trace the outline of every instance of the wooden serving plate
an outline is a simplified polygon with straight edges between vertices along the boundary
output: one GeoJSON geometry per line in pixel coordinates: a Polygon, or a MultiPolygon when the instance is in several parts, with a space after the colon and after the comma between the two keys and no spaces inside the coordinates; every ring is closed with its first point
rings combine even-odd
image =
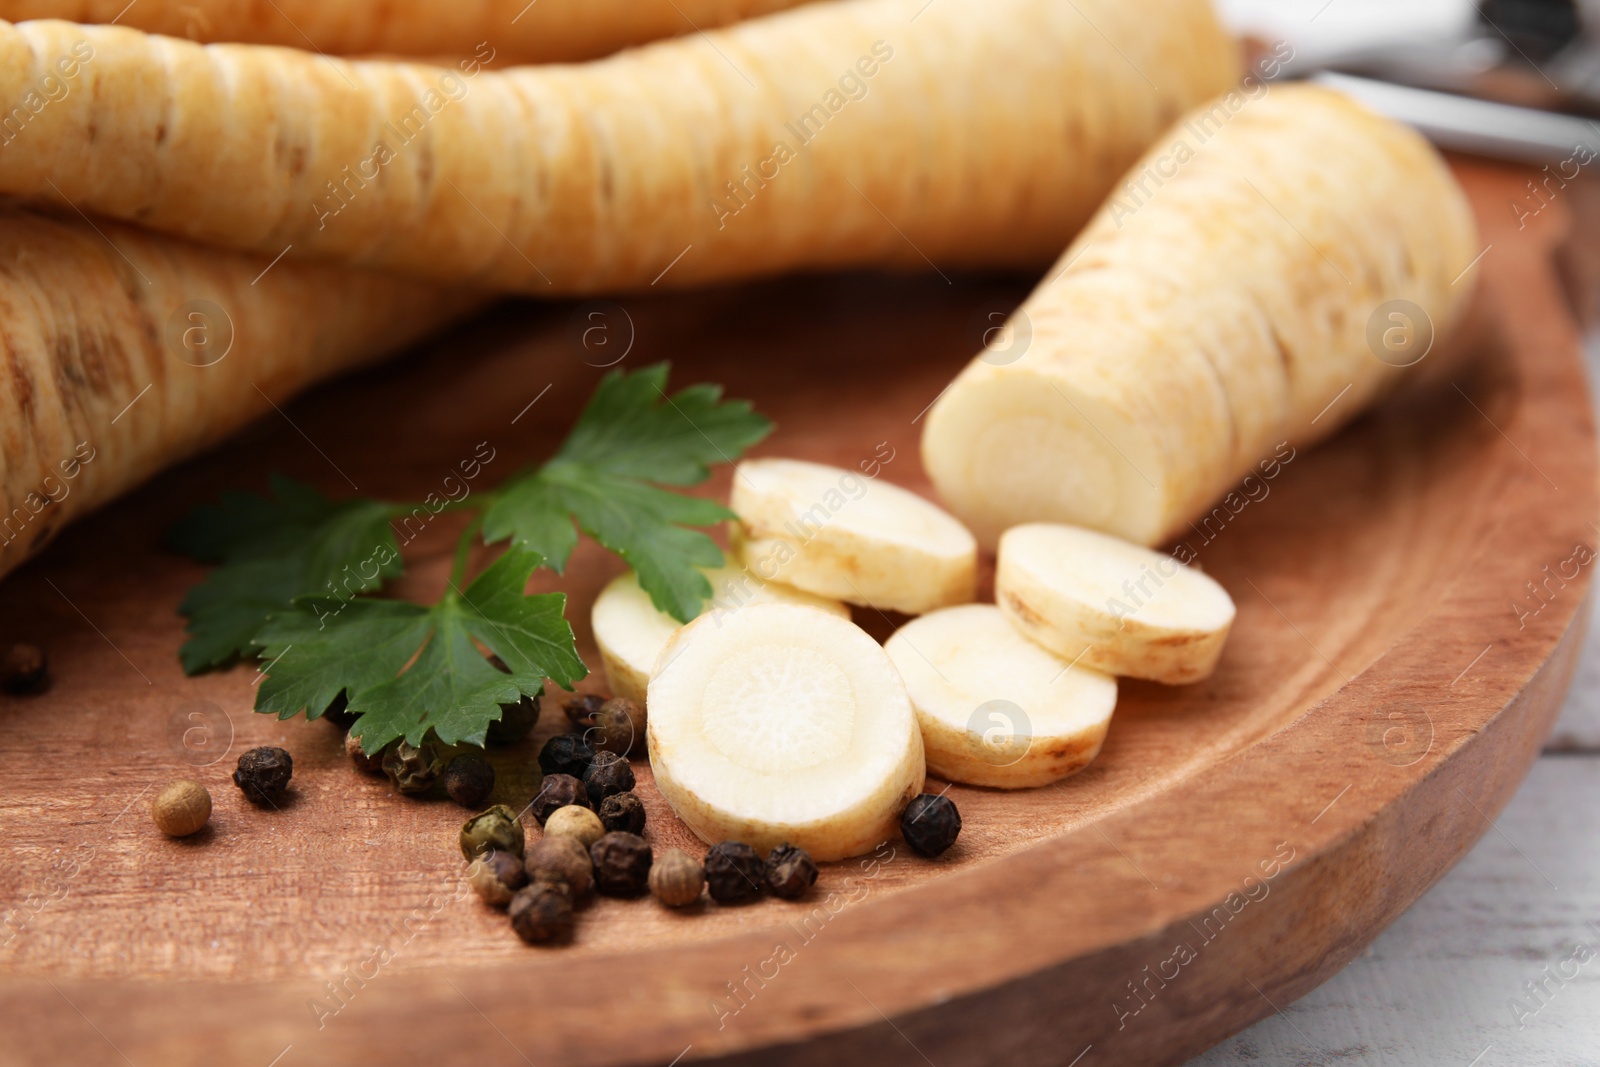
{"type": "MultiPolygon", "coordinates": [[[[828,865],[812,900],[671,913],[647,901],[598,901],[584,912],[572,947],[530,949],[461,885],[455,805],[407,800],[352,769],[331,726],[252,715],[253,669],[185,679],[177,666],[179,598],[204,570],[159,549],[159,534],[190,505],[281,470],[338,494],[420,499],[486,440],[496,453],[479,484],[491,485],[552,450],[600,373],[571,342],[572,306],[513,305],[400,362],[317,392],[86,522],[0,587],[0,640],[41,640],[53,654],[54,684],[44,696],[0,699],[5,861],[0,871],[0,1062],[91,1064],[526,1063],[1129,1064],[1174,1064],[1303,994],[1338,970],[1483,835],[1536,754],[1575,667],[1590,568],[1565,562],[1597,534],[1595,433],[1573,323],[1552,260],[1569,223],[1560,200],[1520,233],[1504,205],[1522,189],[1520,171],[1462,164],[1489,242],[1466,359],[1293,462],[1197,553],[1239,602],[1238,624],[1217,676],[1185,690],[1128,682],[1103,756],[1087,771],[1054,787],[1011,793],[952,787],[966,826],[956,848],[932,862],[892,841],[862,862],[828,865]],[[227,779],[237,753],[263,742],[287,746],[297,761],[292,799],[277,813],[251,809],[227,779]],[[144,811],[154,785],[185,774],[205,781],[217,802],[211,827],[192,840],[162,838],[144,811]],[[1528,587],[1573,566],[1536,601],[1528,587]]],[[[719,380],[776,418],[780,430],[759,450],[855,466],[887,442],[886,479],[927,491],[917,456],[919,414],[970,354],[985,311],[1019,302],[1028,279],[800,279],[690,296],[632,299],[609,320],[628,367],[670,357],[676,384],[719,380]]],[[[587,544],[564,577],[541,574],[536,586],[565,589],[588,662],[587,605],[619,563],[587,544]]],[[[415,546],[404,590],[430,598],[443,583],[456,526],[442,518],[415,546]]],[[[499,755],[498,799],[521,805],[532,793],[531,757],[562,716],[551,706],[534,741],[499,755]]],[[[656,845],[691,844],[638,763],[656,845]]],[[[882,637],[891,620],[859,618],[882,637]]],[[[726,469],[705,491],[726,492],[726,469]]]]}

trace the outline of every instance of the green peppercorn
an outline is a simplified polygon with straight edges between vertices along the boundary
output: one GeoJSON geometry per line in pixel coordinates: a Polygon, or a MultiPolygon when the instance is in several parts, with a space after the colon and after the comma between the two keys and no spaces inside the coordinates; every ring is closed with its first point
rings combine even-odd
{"type": "Polygon", "coordinates": [[[564,774],[580,778],[595,756],[593,746],[579,734],[563,734],[552,737],[543,747],[538,757],[538,764],[545,775],[564,774]]]}
{"type": "Polygon", "coordinates": [[[606,834],[590,847],[596,890],[605,895],[623,897],[639,896],[647,890],[649,873],[652,863],[651,847],[644,839],[631,833],[613,832],[606,834]]]}
{"type": "Polygon", "coordinates": [[[253,805],[277,807],[291,779],[293,766],[290,754],[284,749],[271,746],[264,746],[247,750],[239,759],[232,779],[253,805]]]}
{"type": "Polygon", "coordinates": [[[515,812],[505,805],[496,805],[466,820],[460,832],[459,841],[463,856],[470,860],[492,848],[520,857],[524,854],[525,837],[524,829],[515,812]]]}
{"type": "Polygon", "coordinates": [[[44,688],[48,673],[48,660],[45,652],[40,646],[29,643],[18,643],[9,647],[0,660],[0,689],[16,696],[40,691],[44,688]]]}
{"type": "Polygon", "coordinates": [[[581,900],[590,893],[594,883],[593,867],[589,849],[576,839],[568,836],[540,838],[528,848],[525,860],[525,870],[529,881],[560,881],[570,889],[572,900],[581,900]]]}
{"type": "Polygon", "coordinates": [[[646,824],[646,813],[644,805],[636,793],[630,791],[614,794],[605,798],[599,806],[598,813],[601,822],[606,831],[618,831],[641,834],[646,824]]]}
{"type": "Polygon", "coordinates": [[[434,745],[426,740],[419,746],[414,746],[403,740],[399,740],[385,754],[383,760],[383,770],[399,792],[409,795],[425,794],[433,787],[443,770],[443,761],[434,745]]]}
{"type": "Polygon", "coordinates": [[[601,751],[596,753],[582,777],[592,807],[596,807],[607,797],[632,790],[636,782],[631,766],[625,758],[612,751],[601,751]]]}
{"type": "Polygon", "coordinates": [[[943,853],[954,843],[961,828],[961,819],[955,804],[946,795],[920,794],[909,802],[901,816],[901,832],[906,843],[915,851],[926,856],[936,856],[943,853]]]}
{"type": "Polygon", "coordinates": [[[774,895],[788,900],[800,899],[815,883],[819,874],[818,866],[804,849],[783,843],[770,852],[765,864],[765,879],[767,887],[774,895]]]}
{"type": "Polygon", "coordinates": [[[734,841],[725,841],[714,846],[707,852],[703,865],[710,897],[721,904],[741,903],[756,899],[762,894],[765,881],[765,869],[761,857],[750,845],[734,841]]]}
{"type": "Polygon", "coordinates": [[[554,812],[562,807],[573,805],[589,807],[588,793],[582,782],[572,776],[564,774],[549,774],[543,780],[540,791],[528,807],[536,821],[543,826],[554,812]]]}
{"type": "Polygon", "coordinates": [[[384,775],[383,760],[387,750],[381,750],[377,753],[369,756],[364,752],[360,738],[353,733],[347,733],[345,741],[345,751],[357,768],[364,773],[375,775],[384,775]]]}
{"type": "Polygon", "coordinates": [[[500,705],[501,718],[489,724],[485,740],[490,746],[503,747],[521,741],[532,733],[540,717],[541,701],[539,696],[524,696],[519,702],[500,705]]]}
{"type": "Polygon", "coordinates": [[[484,902],[497,907],[504,907],[509,904],[515,892],[527,884],[528,880],[522,860],[497,849],[491,849],[469,863],[466,879],[484,902]]]}
{"type": "Polygon", "coordinates": [[[495,770],[480,753],[465,751],[451,760],[444,773],[445,788],[452,800],[466,808],[479,808],[491,795],[495,782],[495,770]]]}
{"type": "Polygon", "coordinates": [[[564,885],[556,882],[537,881],[515,893],[508,908],[508,915],[512,928],[528,944],[542,944],[567,940],[571,937],[574,921],[572,901],[564,885]]]}
{"type": "Polygon", "coordinates": [[[651,892],[659,902],[668,907],[682,907],[697,902],[706,883],[705,874],[701,864],[682,849],[670,849],[651,867],[648,880],[651,892]]]}

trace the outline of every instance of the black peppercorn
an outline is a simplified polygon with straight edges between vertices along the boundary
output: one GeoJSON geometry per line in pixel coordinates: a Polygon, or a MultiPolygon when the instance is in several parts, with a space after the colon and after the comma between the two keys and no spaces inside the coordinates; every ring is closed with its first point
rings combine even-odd
{"type": "Polygon", "coordinates": [[[421,746],[414,746],[401,739],[386,751],[383,760],[383,770],[399,792],[410,795],[425,793],[432,788],[443,770],[443,763],[434,746],[426,739],[421,746]]]}
{"type": "Polygon", "coordinates": [[[527,884],[528,878],[521,859],[496,849],[491,849],[470,863],[465,877],[480,897],[487,903],[499,907],[507,906],[516,891],[527,884]]]}
{"type": "Polygon", "coordinates": [[[541,944],[570,939],[574,924],[572,899],[562,882],[536,881],[519,891],[512,897],[508,910],[509,921],[516,933],[528,944],[541,944]]]}
{"type": "Polygon", "coordinates": [[[445,789],[452,800],[465,807],[480,808],[493,791],[495,780],[495,769],[478,753],[468,752],[456,756],[447,767],[444,774],[445,789]]]}
{"type": "Polygon", "coordinates": [[[341,691],[322,713],[321,718],[341,730],[347,732],[355,723],[358,717],[348,711],[348,697],[346,691],[341,691]]]}
{"type": "Polygon", "coordinates": [[[592,845],[590,851],[596,891],[609,896],[628,897],[641,895],[648,890],[648,878],[652,862],[651,848],[644,839],[635,834],[623,832],[610,832],[592,845]]]}
{"type": "Polygon", "coordinates": [[[643,710],[632,701],[620,696],[606,701],[595,711],[584,733],[596,750],[610,751],[626,757],[643,739],[645,718],[643,710]]]}
{"type": "Polygon", "coordinates": [[[540,717],[541,701],[539,696],[524,697],[517,703],[501,704],[501,718],[488,726],[486,742],[492,746],[501,747],[513,744],[524,739],[533,731],[540,717]]]}
{"type": "Polygon", "coordinates": [[[19,643],[11,646],[0,659],[0,688],[9,694],[19,695],[36,692],[44,687],[48,671],[48,662],[46,654],[40,646],[29,643],[19,643]]]}
{"type": "Polygon", "coordinates": [[[560,881],[569,888],[572,899],[579,900],[587,896],[593,887],[594,874],[589,848],[584,846],[578,839],[570,837],[544,837],[528,848],[525,858],[525,872],[530,881],[560,881]]]}
{"type": "Polygon", "coordinates": [[[712,899],[722,904],[739,903],[755,899],[761,895],[765,881],[765,867],[759,854],[749,845],[734,841],[725,841],[714,846],[708,851],[703,863],[709,892],[712,899]]]}
{"type": "Polygon", "coordinates": [[[552,737],[543,747],[538,757],[538,764],[545,775],[564,774],[580,778],[595,756],[593,746],[579,734],[564,734],[552,737]]]}
{"type": "Polygon", "coordinates": [[[607,831],[616,831],[641,834],[646,822],[646,814],[644,806],[638,795],[630,791],[613,794],[602,801],[598,809],[598,814],[602,824],[607,831]]]}
{"type": "Polygon", "coordinates": [[[765,865],[765,884],[775,896],[789,900],[799,899],[815,884],[819,873],[818,867],[805,850],[785,843],[776,847],[770,852],[765,865]]]}
{"type": "Polygon", "coordinates": [[[635,784],[635,777],[628,760],[612,751],[601,751],[594,754],[593,760],[583,774],[583,780],[592,806],[597,806],[607,797],[632,790],[635,784]]]}
{"type": "Polygon", "coordinates": [[[577,694],[565,700],[564,711],[571,724],[580,728],[586,728],[592,725],[594,716],[606,701],[606,697],[596,694],[577,694]]]}
{"type": "Polygon", "coordinates": [[[292,777],[292,758],[286,750],[277,747],[265,746],[247,750],[239,759],[232,779],[250,802],[258,805],[276,807],[292,777]]]}
{"type": "Polygon", "coordinates": [[[539,826],[543,827],[551,814],[562,807],[572,805],[590,807],[587,791],[581,781],[567,774],[550,774],[544,778],[540,791],[528,807],[539,826]]]}
{"type": "Polygon", "coordinates": [[[944,795],[922,794],[913,798],[902,813],[901,830],[904,840],[915,851],[926,856],[936,856],[944,852],[954,843],[961,828],[961,818],[954,802],[944,795]]]}
{"type": "Polygon", "coordinates": [[[360,738],[355,733],[346,734],[345,749],[357,768],[365,773],[376,775],[384,775],[383,762],[387,750],[381,750],[377,753],[369,756],[364,752],[360,738]]]}

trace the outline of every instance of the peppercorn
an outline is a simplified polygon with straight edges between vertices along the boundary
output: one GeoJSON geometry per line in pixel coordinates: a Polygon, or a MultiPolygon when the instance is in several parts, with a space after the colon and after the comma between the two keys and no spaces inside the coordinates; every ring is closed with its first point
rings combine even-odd
{"type": "Polygon", "coordinates": [[[477,752],[465,752],[452,759],[444,773],[445,788],[452,800],[465,807],[478,808],[488,799],[493,790],[495,782],[495,769],[477,752]]]}
{"type": "Polygon", "coordinates": [[[348,697],[346,691],[341,691],[322,713],[321,718],[343,731],[348,731],[355,723],[358,717],[348,711],[348,697]]]}
{"type": "Polygon", "coordinates": [[[572,734],[555,735],[545,743],[538,757],[538,764],[545,775],[566,774],[580,779],[595,756],[593,746],[580,735],[572,734]]]}
{"type": "Polygon", "coordinates": [[[651,848],[645,840],[637,835],[624,832],[609,832],[591,846],[590,851],[596,889],[600,893],[611,896],[627,897],[638,896],[646,891],[652,862],[651,848]]]}
{"type": "Polygon", "coordinates": [[[773,894],[781,898],[790,900],[799,899],[815,884],[819,873],[817,865],[804,849],[783,843],[770,852],[765,865],[765,883],[773,894]]]}
{"type": "Polygon", "coordinates": [[[954,843],[961,828],[961,818],[954,802],[944,795],[920,794],[910,801],[901,816],[901,832],[906,843],[915,851],[925,856],[936,856],[944,852],[954,843]]]}
{"type": "Polygon", "coordinates": [[[705,873],[700,863],[682,849],[673,848],[668,850],[651,868],[648,879],[650,891],[661,904],[670,907],[681,907],[697,902],[706,883],[705,873]]]}
{"type": "Polygon", "coordinates": [[[587,791],[578,779],[566,774],[551,774],[544,778],[540,791],[530,804],[529,809],[535,819],[541,826],[545,825],[549,817],[559,808],[571,805],[590,807],[587,791]]]}
{"type": "Polygon", "coordinates": [[[734,841],[725,841],[714,846],[707,852],[704,862],[704,869],[710,896],[720,904],[740,903],[755,899],[761,895],[765,881],[765,867],[758,853],[749,845],[734,841]]]}
{"type": "Polygon", "coordinates": [[[565,940],[571,937],[574,922],[572,901],[561,883],[549,882],[534,882],[514,895],[507,910],[512,929],[528,944],[541,944],[565,940]]]}
{"type": "Polygon", "coordinates": [[[504,907],[509,904],[515,892],[527,884],[528,878],[521,859],[497,849],[492,849],[470,862],[466,874],[466,879],[484,902],[497,907],[504,907]]]}
{"type": "Polygon", "coordinates": [[[153,820],[160,831],[173,837],[184,837],[199,831],[208,822],[212,809],[211,795],[204,786],[194,780],[180,779],[167,784],[155,795],[151,810],[153,820]]]}
{"type": "Polygon", "coordinates": [[[525,841],[524,829],[515,812],[505,805],[495,805],[465,821],[460,832],[459,841],[463,855],[469,860],[492,848],[507,852],[519,857],[523,856],[525,841]]]}
{"type": "Polygon", "coordinates": [[[376,754],[368,755],[364,752],[360,738],[352,733],[348,733],[345,740],[345,750],[357,768],[362,772],[375,775],[384,775],[383,762],[386,750],[381,750],[376,754]]]}
{"type": "Polygon", "coordinates": [[[594,885],[594,873],[589,849],[572,836],[543,837],[528,848],[525,860],[525,871],[530,881],[558,881],[569,887],[572,899],[579,900],[588,895],[594,885]]]}
{"type": "Polygon", "coordinates": [[[632,790],[635,784],[635,777],[628,760],[612,751],[601,751],[594,754],[593,760],[583,774],[582,778],[592,806],[597,806],[607,797],[632,790]]]}
{"type": "Polygon", "coordinates": [[[606,831],[618,831],[641,834],[646,822],[646,813],[644,805],[636,793],[630,791],[614,794],[605,798],[599,806],[598,813],[601,822],[606,831]]]}
{"type": "Polygon", "coordinates": [[[248,750],[239,758],[233,780],[249,801],[257,805],[276,807],[291,779],[293,766],[290,754],[280,747],[264,746],[248,750]]]}
{"type": "Polygon", "coordinates": [[[607,698],[597,694],[576,694],[566,700],[564,704],[565,714],[573,725],[583,728],[593,725],[594,716],[605,702],[607,698]]]}
{"type": "Polygon", "coordinates": [[[414,746],[403,740],[399,740],[384,754],[382,766],[384,771],[399,792],[409,795],[423,794],[431,789],[443,771],[443,761],[433,744],[425,740],[421,746],[414,746]]]}
{"type": "Polygon", "coordinates": [[[12,645],[0,659],[0,689],[15,696],[39,691],[43,688],[48,672],[48,660],[45,652],[40,646],[29,643],[18,643],[12,645]]]}
{"type": "Polygon", "coordinates": [[[489,724],[486,736],[487,744],[498,748],[513,744],[526,738],[534,729],[540,717],[541,707],[540,696],[525,696],[518,702],[500,705],[501,718],[489,724]]]}
{"type": "Polygon", "coordinates": [[[576,838],[586,849],[607,833],[598,816],[588,808],[575,805],[568,805],[553,812],[546,821],[544,828],[546,836],[566,836],[576,838]]]}
{"type": "Polygon", "coordinates": [[[604,702],[593,715],[585,734],[597,750],[611,751],[626,757],[643,739],[644,724],[644,712],[636,703],[625,698],[617,697],[604,702]]]}

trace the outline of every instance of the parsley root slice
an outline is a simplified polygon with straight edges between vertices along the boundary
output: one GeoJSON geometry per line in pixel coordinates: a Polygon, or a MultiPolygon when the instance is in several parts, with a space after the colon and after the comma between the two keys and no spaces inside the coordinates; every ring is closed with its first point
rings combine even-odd
{"type": "MultiPolygon", "coordinates": [[[[591,609],[591,624],[611,693],[646,707],[649,676],[663,648],[682,624],[655,606],[631,570],[607,583],[591,609]]],[[[841,602],[773,582],[766,582],[738,565],[704,571],[713,591],[702,611],[723,616],[759,603],[783,603],[812,607],[848,620],[850,610],[841,602]]]]}
{"type": "Polygon", "coordinates": [[[1051,521],[1093,527],[1144,545],[1185,534],[1240,478],[1330,434],[1402,380],[1436,334],[1442,339],[1459,317],[1473,286],[1464,274],[1482,251],[1468,202],[1443,160],[1421,136],[1330,89],[1276,84],[1255,99],[1205,104],[1158,141],[1012,319],[1032,334],[1022,359],[975,358],[930,408],[923,430],[923,462],[942,498],[987,546],[1020,522],[1051,521]],[[1162,174],[1161,186],[1142,197],[1134,185],[1162,174]]]}
{"type": "Polygon", "coordinates": [[[815,608],[761,603],[721,617],[708,614],[680,629],[664,649],[649,685],[648,748],[657,786],[679,817],[705,842],[743,841],[764,852],[788,841],[820,861],[862,854],[893,835],[901,809],[922,789],[925,768],[921,734],[898,671],[878,643],[849,621],[815,608]]]}
{"type": "Polygon", "coordinates": [[[1216,580],[1168,555],[1093,530],[1037,522],[1011,528],[999,540],[995,596],[1000,609],[1022,634],[1067,660],[1110,673],[1177,685],[1199,681],[1214,671],[1235,616],[1235,604],[1216,580]]]}
{"type": "Polygon", "coordinates": [[[0,391],[0,574],[12,568],[70,522],[258,417],[316,380],[373,360],[433,330],[479,301],[478,297],[353,270],[271,261],[271,257],[219,251],[125,226],[0,209],[0,315],[4,315],[9,368],[0,391]]]}
{"type": "Polygon", "coordinates": [[[158,34],[207,42],[244,42],[313,50],[332,55],[383,54],[401,56],[493,55],[497,61],[548,62],[595,58],[628,46],[714,27],[795,5],[803,0],[537,0],[470,0],[464,3],[441,3],[436,0],[393,0],[380,6],[355,0],[272,0],[267,5],[236,0],[143,0],[131,5],[125,0],[0,0],[0,19],[16,22],[31,19],[61,19],[81,23],[113,22],[158,34]]]}
{"type": "Polygon", "coordinates": [[[739,519],[735,532],[735,549],[747,568],[810,592],[876,608],[917,614],[974,599],[977,583],[977,544],[965,527],[931,501],[882,479],[868,479],[853,471],[799,460],[766,458],[741,462],[734,479],[730,502],[739,519]]]}
{"type": "Polygon", "coordinates": [[[1240,73],[1237,49],[1204,0],[859,0],[815,4],[583,64],[478,71],[381,61],[350,61],[262,46],[194,44],[123,28],[42,21],[0,26],[0,106],[16,107],[74,46],[93,48],[67,93],[28,120],[25,148],[0,152],[0,193],[44,200],[223,245],[372,266],[463,284],[549,295],[688,286],[806,268],[1042,265],[1055,257],[1124,171],[1180,112],[1231,85],[1240,73]]]}
{"type": "Polygon", "coordinates": [[[885,650],[902,675],[920,725],[929,771],[949,781],[1014,790],[1045,785],[1082,770],[1097,756],[1107,732],[1118,697],[1115,677],[1060,658],[1025,638],[994,605],[972,604],[939,610],[909,622],[888,639],[885,650]]]}
{"type": "Polygon", "coordinates": [[[467,743],[483,746],[489,724],[502,718],[501,706],[541,694],[546,677],[567,688],[586,674],[564,614],[565,594],[524,595],[523,590],[541,557],[514,544],[463,591],[453,591],[431,607],[393,600],[309,597],[296,600],[293,610],[273,615],[258,636],[267,664],[256,709],[288,718],[303,709],[321,711],[342,691],[348,693],[350,713],[359,716],[352,730],[368,755],[399,737],[416,746],[432,731],[445,744],[467,743]],[[480,645],[506,665],[504,672],[491,663],[480,645]]]}

